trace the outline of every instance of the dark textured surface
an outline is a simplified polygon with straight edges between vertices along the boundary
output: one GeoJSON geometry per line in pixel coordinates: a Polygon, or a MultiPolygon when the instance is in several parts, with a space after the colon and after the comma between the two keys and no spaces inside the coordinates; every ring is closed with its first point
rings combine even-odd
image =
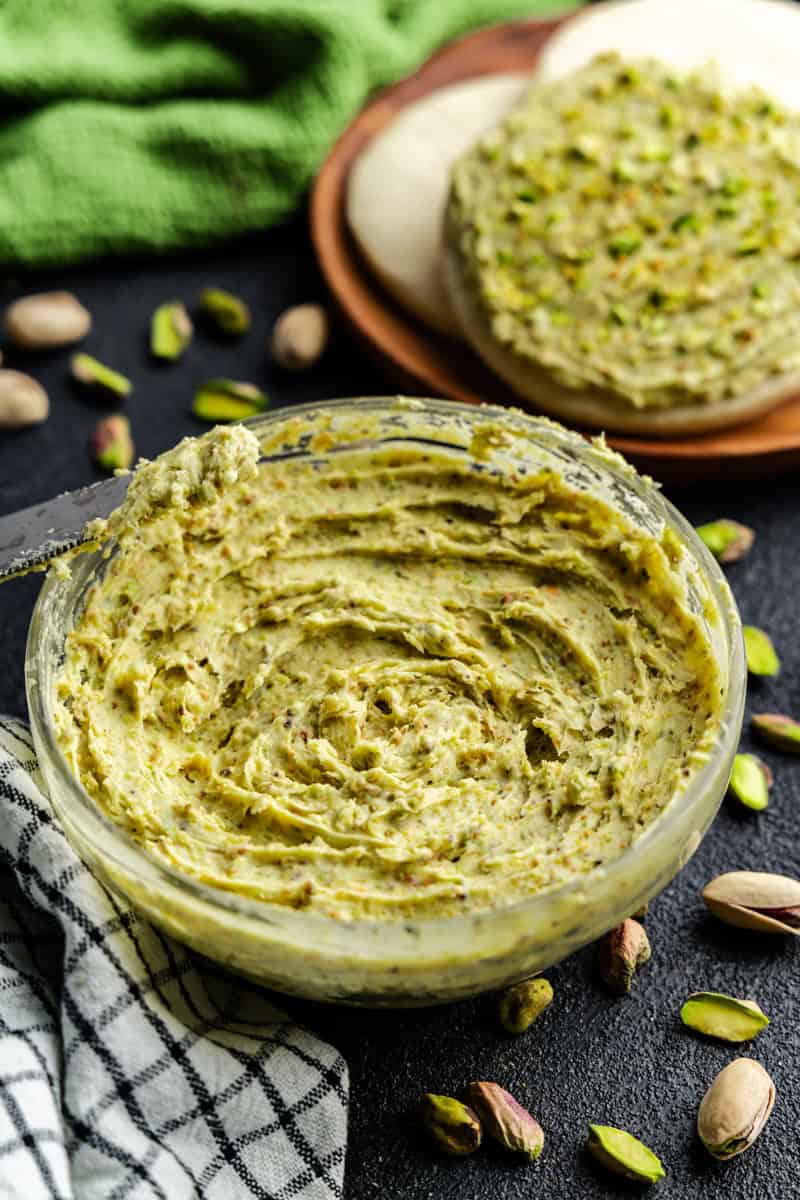
{"type": "MultiPolygon", "coordinates": [[[[629,998],[609,997],[595,981],[590,949],[547,972],[557,993],[551,1008],[528,1034],[514,1040],[497,1030],[493,998],[423,1012],[367,1013],[289,1002],[288,1007],[336,1044],[351,1064],[352,1106],[347,1195],[350,1200],[503,1200],[530,1195],[556,1200],[631,1196],[640,1191],[602,1174],[583,1152],[587,1122],[618,1124],[643,1137],[663,1159],[668,1175],[653,1194],[713,1200],[789,1200],[800,1195],[798,1028],[800,1024],[800,955],[796,940],[760,938],[725,928],[707,917],[697,892],[710,877],[724,870],[747,867],[799,874],[800,763],[765,751],[777,777],[768,811],[741,815],[728,801],[691,864],[652,906],[647,921],[654,953],[629,998]],[[695,1142],[694,1120],[699,1099],[716,1072],[740,1051],[683,1032],[677,1011],[689,990],[716,990],[757,998],[773,1022],[748,1050],[770,1070],[779,1092],[775,1112],[755,1149],[727,1164],[716,1165],[695,1142]],[[538,1165],[520,1166],[488,1150],[466,1161],[442,1160],[416,1130],[411,1109],[421,1090],[456,1091],[471,1077],[498,1080],[529,1105],[546,1131],[545,1149],[538,1165]]],[[[211,375],[247,379],[265,386],[276,404],[389,390],[389,386],[341,330],[324,362],[306,376],[287,376],[270,366],[263,342],[272,320],[285,305],[322,295],[301,218],[290,226],[215,255],[172,258],[155,263],[119,263],[7,282],[0,296],[3,302],[24,291],[53,286],[73,289],[94,313],[95,327],[85,348],[131,376],[137,390],[127,403],[140,453],[152,455],[202,427],[189,413],[194,385],[211,375]],[[204,283],[229,287],[249,300],[256,318],[245,341],[222,343],[200,334],[183,363],[162,367],[147,361],[146,334],[151,309],[168,298],[191,300],[204,283]]],[[[727,514],[754,526],[759,536],[749,559],[728,569],[744,619],[770,630],[784,659],[780,678],[751,684],[747,710],[800,710],[798,623],[800,480],[781,479],[682,492],[672,496],[695,523],[727,514]]],[[[7,512],[98,478],[87,458],[86,441],[103,408],[75,390],[67,380],[65,352],[23,360],[50,392],[53,415],[44,427],[17,433],[0,432],[0,512],[7,512]]],[[[25,632],[40,580],[32,577],[0,587],[0,711],[24,713],[22,669],[25,632]]]]}

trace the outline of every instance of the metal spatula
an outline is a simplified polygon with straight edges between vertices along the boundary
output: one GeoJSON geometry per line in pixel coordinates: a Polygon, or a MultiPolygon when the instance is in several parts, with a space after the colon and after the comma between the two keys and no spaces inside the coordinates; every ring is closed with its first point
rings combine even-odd
{"type": "Polygon", "coordinates": [[[127,475],[99,482],[58,496],[53,499],[5,516],[0,517],[0,581],[31,570],[44,568],[56,557],[86,541],[85,526],[97,517],[107,517],[120,503],[126,492],[131,476],[127,475]]]}

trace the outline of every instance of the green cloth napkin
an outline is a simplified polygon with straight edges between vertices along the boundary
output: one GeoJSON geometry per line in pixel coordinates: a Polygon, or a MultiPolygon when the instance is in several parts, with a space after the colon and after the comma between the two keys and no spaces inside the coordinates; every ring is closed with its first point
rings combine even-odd
{"type": "Polygon", "coordinates": [[[408,73],[442,43],[474,27],[516,17],[551,14],[574,6],[564,0],[4,0],[0,15],[0,261],[30,264],[63,263],[101,254],[197,245],[276,222],[295,206],[333,142],[373,90],[408,73]]]}

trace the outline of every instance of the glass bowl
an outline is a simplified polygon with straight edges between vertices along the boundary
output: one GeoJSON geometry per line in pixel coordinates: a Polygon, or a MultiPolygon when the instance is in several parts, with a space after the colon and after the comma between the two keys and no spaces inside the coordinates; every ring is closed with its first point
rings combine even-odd
{"type": "Polygon", "coordinates": [[[102,882],[167,932],[212,959],[277,990],[316,999],[371,1006],[411,1006],[450,1001],[499,987],[538,971],[597,938],[662,890],[692,855],[716,813],[727,786],[742,721],[746,679],[740,619],[721,569],[683,517],[661,496],[656,486],[607,451],[546,420],[513,410],[432,400],[419,401],[387,397],[344,400],[277,411],[248,423],[260,439],[266,461],[312,455],[323,470],[340,449],[380,442],[433,444],[459,456],[474,455],[488,470],[526,470],[543,465],[555,467],[570,485],[602,497],[656,537],[668,525],[685,551],[680,568],[689,604],[705,621],[725,690],[722,720],[712,753],[652,824],[617,858],[552,891],[485,912],[402,922],[369,920],[347,921],[241,897],[203,884],[163,863],[135,844],[99,810],[70,771],[56,740],[53,717],[55,676],[63,659],[64,643],[105,560],[96,552],[77,557],[68,580],[49,572],[31,621],[25,664],[28,704],[41,770],[54,809],[75,849],[102,882]],[[501,423],[505,436],[497,446],[487,436],[487,419],[501,423]]]}

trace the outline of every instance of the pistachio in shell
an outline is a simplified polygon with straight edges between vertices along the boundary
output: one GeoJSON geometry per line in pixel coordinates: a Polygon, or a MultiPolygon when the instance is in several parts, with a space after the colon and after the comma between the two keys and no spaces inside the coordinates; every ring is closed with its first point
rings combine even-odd
{"type": "Polygon", "coordinates": [[[738,999],[724,994],[711,992],[698,992],[690,995],[682,1007],[680,1014],[683,1024],[696,1031],[721,1040],[737,1043],[751,1040],[769,1024],[769,1019],[755,1001],[738,999]]]}
{"type": "Polygon", "coordinates": [[[91,328],[92,316],[74,295],[64,290],[26,295],[7,307],[4,317],[5,331],[10,340],[20,348],[33,350],[50,349],[75,343],[85,337],[91,328]]]}
{"type": "Polygon", "coordinates": [[[729,784],[729,792],[745,807],[755,811],[761,811],[768,806],[769,792],[773,782],[772,773],[768,765],[755,755],[740,752],[735,757],[729,784]]]}
{"type": "Polygon", "coordinates": [[[654,1183],[665,1176],[664,1168],[659,1158],[641,1141],[626,1131],[610,1126],[590,1124],[587,1146],[589,1151],[596,1160],[609,1170],[627,1179],[648,1183],[654,1183]]]}
{"type": "Polygon", "coordinates": [[[749,1058],[738,1058],[726,1066],[715,1078],[702,1099],[697,1118],[698,1135],[709,1153],[718,1160],[727,1160],[747,1150],[761,1133],[772,1110],[775,1100],[775,1087],[768,1073],[757,1061],[749,1058]]]}
{"type": "Polygon", "coordinates": [[[15,370],[0,367],[0,429],[17,429],[41,423],[46,420],[49,413],[49,401],[47,393],[40,383],[31,377],[15,370]]]}
{"type": "Polygon", "coordinates": [[[756,626],[744,625],[743,629],[747,666],[750,674],[763,677],[772,677],[778,674],[780,669],[780,661],[770,637],[766,632],[756,626]]]}
{"type": "Polygon", "coordinates": [[[718,876],[707,884],[702,893],[706,905],[715,916],[733,926],[759,932],[800,935],[800,881],[784,876],[761,872],[735,871],[718,876]]]}

